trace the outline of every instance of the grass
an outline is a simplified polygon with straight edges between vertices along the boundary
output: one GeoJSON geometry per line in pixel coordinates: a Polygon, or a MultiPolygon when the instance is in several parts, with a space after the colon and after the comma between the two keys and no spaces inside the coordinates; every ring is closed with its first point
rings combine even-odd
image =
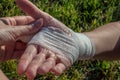
{"type": "MultiPolygon", "coordinates": [[[[61,21],[69,27],[75,31],[80,32],[89,31],[94,29],[104,24],[114,21],[116,21],[120,20],[120,0],[30,0],[35,4],[42,10],[49,13],[50,14],[61,21]]],[[[44,75],[38,75],[35,80],[120,80],[120,65],[119,61],[102,61],[96,60],[94,61],[78,61],[67,71],[60,76],[59,77],[55,77],[55,76],[50,74],[44,75]]],[[[0,0],[0,17],[10,16],[23,15],[24,13],[18,9],[18,8],[15,4],[14,0],[0,0]]],[[[17,61],[8,61],[6,62],[0,63],[0,67],[10,79],[11,80],[26,80],[26,78],[24,75],[22,76],[17,75],[16,69],[17,63],[17,61]]]]}

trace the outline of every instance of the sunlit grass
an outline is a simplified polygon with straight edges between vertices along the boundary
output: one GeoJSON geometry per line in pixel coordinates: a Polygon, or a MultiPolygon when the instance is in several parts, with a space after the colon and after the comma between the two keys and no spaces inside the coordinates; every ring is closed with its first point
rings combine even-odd
{"type": "MultiPolygon", "coordinates": [[[[42,10],[49,13],[50,14],[61,21],[69,27],[75,31],[79,32],[88,31],[92,30],[104,24],[114,21],[120,20],[120,0],[30,0],[35,4],[42,10]]],[[[113,62],[109,61],[78,61],[67,71],[60,76],[58,77],[56,77],[50,74],[45,75],[41,75],[37,76],[35,80],[120,80],[120,65],[118,61],[113,62]]],[[[0,17],[11,16],[22,15],[25,14],[21,12],[15,4],[14,0],[0,0],[0,17]]],[[[16,71],[17,63],[16,61],[8,61],[10,62],[0,63],[0,67],[11,80],[13,79],[22,80],[26,80],[25,76],[18,76],[16,71]]]]}

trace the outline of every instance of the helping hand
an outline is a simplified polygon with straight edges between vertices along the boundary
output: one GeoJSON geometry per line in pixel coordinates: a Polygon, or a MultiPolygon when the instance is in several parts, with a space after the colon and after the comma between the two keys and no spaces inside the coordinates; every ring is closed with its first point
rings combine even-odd
{"type": "MultiPolygon", "coordinates": [[[[21,74],[26,73],[27,77],[30,79],[34,79],[34,78],[38,72],[40,74],[45,74],[49,72],[56,74],[54,75],[59,75],[63,73],[63,71],[67,69],[71,64],[70,60],[66,57],[63,57],[63,55],[60,55],[55,53],[51,51],[40,47],[36,45],[28,45],[28,46],[21,58],[19,62],[18,69],[18,73],[21,74]]],[[[53,26],[58,28],[62,30],[68,34],[69,36],[70,34],[68,28],[62,23],[48,14],[40,10],[34,5],[29,1],[27,0],[17,0],[17,3],[18,5],[24,12],[32,17],[37,20],[37,19],[42,18],[43,18],[43,26],[53,26]]]]}
{"type": "Polygon", "coordinates": [[[42,20],[40,19],[35,22],[31,24],[29,24],[35,20],[32,17],[28,16],[15,16],[17,17],[12,17],[0,18],[0,50],[1,48],[0,52],[1,50],[0,55],[0,61],[5,61],[11,59],[16,59],[20,58],[20,57],[24,51],[26,47],[26,43],[20,42],[22,41],[17,41],[17,37],[18,38],[22,36],[28,36],[36,33],[37,32],[38,32],[42,25],[42,20]]]}

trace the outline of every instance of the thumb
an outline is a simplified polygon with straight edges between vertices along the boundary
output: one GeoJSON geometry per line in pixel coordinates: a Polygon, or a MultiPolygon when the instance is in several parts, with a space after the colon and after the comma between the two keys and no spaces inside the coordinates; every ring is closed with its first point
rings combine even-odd
{"type": "MultiPolygon", "coordinates": [[[[14,35],[14,37],[15,39],[22,36],[31,35],[36,33],[42,28],[43,24],[43,19],[39,19],[33,23],[29,25],[19,26],[20,27],[16,26],[18,27],[13,27],[12,32],[14,35]]],[[[10,32],[11,32],[11,31],[10,30],[10,32]]]]}

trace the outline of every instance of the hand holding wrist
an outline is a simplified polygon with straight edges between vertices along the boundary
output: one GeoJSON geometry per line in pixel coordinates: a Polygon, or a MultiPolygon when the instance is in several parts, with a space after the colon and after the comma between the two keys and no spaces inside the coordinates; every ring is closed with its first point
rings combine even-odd
{"type": "Polygon", "coordinates": [[[35,44],[39,45],[44,48],[46,48],[54,52],[55,53],[63,55],[63,53],[65,57],[70,58],[68,59],[72,62],[71,63],[75,62],[78,58],[82,60],[91,58],[94,55],[95,49],[93,44],[88,37],[81,33],[76,33],[69,29],[68,32],[69,30],[70,34],[68,34],[62,30],[59,30],[61,29],[54,27],[51,26],[47,27],[43,27],[41,31],[36,34],[29,43],[30,44],[35,44]]]}

